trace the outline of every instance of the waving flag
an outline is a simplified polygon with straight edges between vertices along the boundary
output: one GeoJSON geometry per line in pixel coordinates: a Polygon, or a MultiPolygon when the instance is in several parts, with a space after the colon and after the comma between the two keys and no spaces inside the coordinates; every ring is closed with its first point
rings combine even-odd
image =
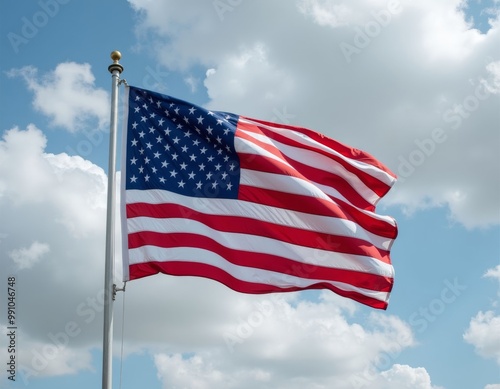
{"type": "Polygon", "coordinates": [[[128,87],[122,170],[122,214],[124,241],[124,280],[131,280],[159,273],[180,276],[199,276],[216,280],[237,291],[247,293],[287,292],[308,289],[327,289],[375,308],[386,309],[393,282],[394,271],[390,258],[390,249],[397,234],[397,226],[392,218],[375,214],[375,206],[396,181],[395,175],[381,163],[365,152],[351,148],[325,136],[307,129],[262,121],[229,113],[212,111],[172,97],[134,87],[128,87]]]}

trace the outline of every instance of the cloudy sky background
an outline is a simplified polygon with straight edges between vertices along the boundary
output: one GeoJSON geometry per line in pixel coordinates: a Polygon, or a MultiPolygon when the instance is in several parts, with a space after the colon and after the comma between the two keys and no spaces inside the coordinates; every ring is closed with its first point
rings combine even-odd
{"type": "MultiPolygon", "coordinates": [[[[17,382],[9,382],[5,369],[0,370],[0,388],[99,388],[101,369],[102,303],[110,95],[109,52],[120,49],[128,84],[165,93],[214,109],[311,128],[375,155],[401,178],[379,205],[379,212],[396,217],[400,234],[391,252],[397,276],[388,311],[376,311],[329,293],[309,292],[259,296],[240,295],[210,280],[159,276],[128,283],[126,295],[119,294],[115,306],[115,388],[119,384],[123,316],[123,388],[323,388],[500,389],[500,82],[500,4],[496,1],[398,1],[360,0],[347,2],[319,0],[275,1],[219,0],[106,2],[65,0],[0,4],[0,288],[6,291],[8,275],[17,277],[17,382]]],[[[7,363],[6,296],[0,295],[0,364],[7,363]]]]}

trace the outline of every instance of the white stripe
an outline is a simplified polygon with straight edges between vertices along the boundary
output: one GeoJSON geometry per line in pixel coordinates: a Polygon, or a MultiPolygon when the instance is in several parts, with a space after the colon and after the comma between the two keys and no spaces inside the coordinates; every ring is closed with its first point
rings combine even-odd
{"type": "MultiPolygon", "coordinates": [[[[309,150],[287,145],[271,139],[263,135],[253,133],[248,131],[240,130],[250,136],[275,148],[286,156],[296,161],[305,165],[328,173],[337,175],[345,180],[347,185],[351,186],[361,197],[374,206],[381,198],[371,189],[355,174],[349,171],[341,164],[335,160],[319,153],[309,150]]],[[[277,157],[273,154],[254,143],[252,148],[250,141],[236,137],[235,140],[235,148],[237,152],[242,152],[260,155],[280,161],[291,167],[291,165],[285,160],[277,157]]],[[[310,179],[310,181],[321,187],[327,193],[334,187],[322,185],[310,179]]],[[[336,190],[331,193],[338,193],[336,190]]],[[[343,197],[344,201],[349,201],[343,197]]]]}
{"type": "Polygon", "coordinates": [[[151,261],[167,262],[172,261],[177,261],[207,264],[221,269],[236,278],[245,282],[260,283],[280,287],[280,288],[295,287],[306,288],[317,283],[324,283],[332,285],[345,291],[354,291],[381,301],[386,301],[388,298],[388,293],[359,288],[352,285],[340,282],[310,279],[306,279],[283,273],[254,268],[249,268],[236,265],[229,262],[214,252],[195,248],[174,248],[164,249],[154,246],[144,246],[137,249],[130,249],[130,256],[132,263],[145,263],[151,261]]]}
{"type": "Polygon", "coordinates": [[[349,220],[319,215],[314,215],[248,202],[231,199],[219,199],[190,197],[163,190],[126,190],[126,204],[141,202],[153,204],[171,203],[179,204],[205,214],[239,216],[286,226],[329,234],[362,239],[381,249],[388,250],[392,244],[393,239],[379,236],[364,229],[357,224],[349,220]]]}
{"type": "MultiPolygon", "coordinates": [[[[349,203],[343,196],[332,188],[321,185],[314,185],[307,181],[294,177],[245,169],[241,169],[240,178],[240,183],[251,186],[288,193],[312,197],[320,198],[332,203],[338,205],[333,199],[324,193],[320,188],[330,192],[328,194],[338,199],[343,200],[349,203]]],[[[359,211],[372,218],[383,221],[395,227],[395,222],[393,218],[389,216],[380,215],[374,212],[366,210],[353,206],[359,211]]]]}
{"type": "Polygon", "coordinates": [[[334,252],[326,250],[301,246],[266,237],[251,235],[243,233],[223,232],[214,229],[196,220],[179,218],[163,219],[144,217],[128,218],[127,226],[129,234],[145,231],[157,232],[165,234],[172,233],[190,233],[209,237],[220,244],[231,249],[265,254],[276,255],[306,264],[336,269],[342,269],[374,274],[393,278],[394,271],[392,266],[375,258],[358,255],[334,252]]]}
{"type": "Polygon", "coordinates": [[[335,150],[328,147],[312,139],[303,133],[291,129],[286,129],[272,126],[250,120],[247,118],[240,117],[240,121],[246,123],[264,127],[283,136],[293,140],[301,144],[311,146],[325,151],[330,154],[337,156],[358,169],[361,170],[391,187],[396,180],[395,178],[386,172],[370,164],[348,158],[335,150]]]}

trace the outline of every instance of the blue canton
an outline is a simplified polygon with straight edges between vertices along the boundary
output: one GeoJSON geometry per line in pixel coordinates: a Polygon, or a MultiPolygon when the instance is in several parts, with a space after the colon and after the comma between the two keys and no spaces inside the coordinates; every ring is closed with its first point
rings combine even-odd
{"type": "Polygon", "coordinates": [[[171,97],[130,86],[127,130],[126,161],[126,189],[162,189],[188,196],[218,198],[237,198],[240,178],[239,159],[234,147],[234,137],[238,116],[231,114],[211,111],[171,97]]]}

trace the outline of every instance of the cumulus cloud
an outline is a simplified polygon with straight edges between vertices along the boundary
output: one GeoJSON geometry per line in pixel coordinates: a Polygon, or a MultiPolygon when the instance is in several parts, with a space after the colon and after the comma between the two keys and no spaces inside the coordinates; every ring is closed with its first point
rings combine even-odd
{"type": "Polygon", "coordinates": [[[384,200],[385,204],[399,205],[408,213],[431,207],[448,207],[451,220],[470,228],[498,225],[500,202],[500,158],[497,148],[500,141],[498,111],[500,96],[498,85],[500,30],[497,14],[492,16],[489,33],[481,35],[465,17],[461,0],[409,2],[396,2],[359,0],[348,3],[305,0],[294,2],[240,2],[232,5],[222,18],[210,2],[197,5],[192,12],[187,12],[188,3],[129,0],[140,15],[140,30],[152,32],[154,42],[152,52],[163,65],[172,69],[188,69],[203,66],[208,70],[205,84],[209,98],[208,107],[268,119],[275,117],[275,110],[285,110],[293,116],[293,123],[315,129],[353,146],[369,151],[389,166],[400,177],[400,181],[384,200]],[[234,30],[239,34],[226,34],[234,30]]]}
{"type": "Polygon", "coordinates": [[[31,268],[34,264],[40,260],[42,256],[43,256],[51,250],[48,244],[35,241],[29,247],[25,247],[13,250],[8,253],[9,257],[16,263],[18,269],[21,270],[28,268],[31,268]]]}
{"type": "Polygon", "coordinates": [[[497,266],[491,269],[488,269],[486,273],[485,272],[484,277],[497,279],[498,282],[500,282],[500,265],[497,265],[497,266]]]}
{"type": "MultiPolygon", "coordinates": [[[[101,168],[79,157],[71,157],[65,154],[56,155],[45,152],[46,138],[40,129],[30,124],[25,130],[14,128],[5,132],[0,141],[0,215],[10,222],[4,228],[8,236],[0,247],[0,256],[13,259],[3,263],[2,271],[16,276],[20,288],[16,297],[18,317],[23,319],[18,335],[22,341],[18,345],[19,378],[27,377],[30,382],[36,377],[47,375],[67,374],[91,367],[90,348],[99,344],[100,321],[94,320],[103,309],[97,305],[90,318],[91,303],[98,300],[98,292],[102,288],[105,216],[106,176],[101,168]],[[28,236],[37,240],[25,241],[28,236]]],[[[6,288],[7,277],[0,279],[0,287],[6,288]]]]}
{"type": "Polygon", "coordinates": [[[370,386],[371,389],[444,389],[437,386],[433,386],[429,375],[425,369],[421,367],[415,368],[405,365],[395,364],[388,370],[382,372],[370,386]]]}
{"type": "Polygon", "coordinates": [[[485,358],[493,358],[500,366],[500,316],[495,316],[494,311],[480,312],[476,316],[471,319],[469,326],[463,336],[466,342],[472,344],[478,354],[485,358]]]}
{"type": "Polygon", "coordinates": [[[218,336],[222,344],[208,349],[198,347],[194,355],[181,353],[169,354],[162,352],[155,355],[155,363],[164,387],[222,388],[323,388],[330,387],[351,389],[354,384],[370,387],[378,372],[380,360],[390,361],[397,357],[402,350],[412,345],[414,341],[409,326],[397,318],[380,314],[372,314],[365,326],[348,319],[356,309],[354,305],[328,293],[322,293],[320,301],[316,302],[298,300],[292,296],[270,296],[266,297],[242,296],[238,298],[238,304],[231,311],[233,318],[222,324],[218,336]]]}
{"type": "Polygon", "coordinates": [[[95,79],[89,64],[80,64],[73,62],[60,63],[53,71],[40,76],[37,69],[31,66],[10,70],[7,74],[12,77],[19,76],[23,78],[34,95],[33,105],[37,110],[50,118],[52,125],[62,128],[70,132],[76,132],[83,129],[85,125],[91,124],[103,129],[109,120],[109,97],[106,91],[94,85],[95,79]]]}

